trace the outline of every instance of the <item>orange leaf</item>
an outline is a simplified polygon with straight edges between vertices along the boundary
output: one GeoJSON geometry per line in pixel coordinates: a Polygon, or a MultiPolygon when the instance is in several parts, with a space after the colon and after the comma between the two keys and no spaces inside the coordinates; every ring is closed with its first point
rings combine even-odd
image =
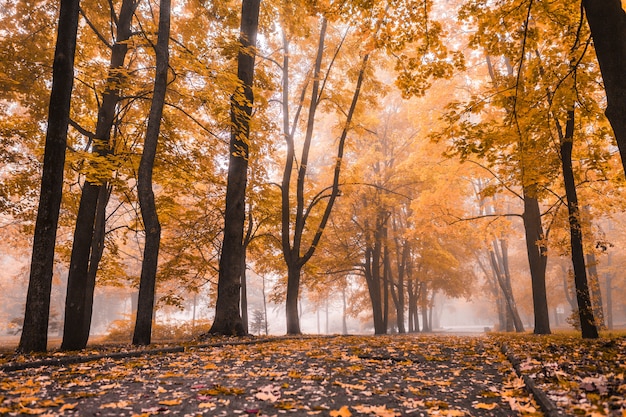
{"type": "Polygon", "coordinates": [[[352,414],[347,406],[343,406],[338,410],[334,410],[330,411],[330,416],[333,417],[348,417],[352,416],[352,414]]]}

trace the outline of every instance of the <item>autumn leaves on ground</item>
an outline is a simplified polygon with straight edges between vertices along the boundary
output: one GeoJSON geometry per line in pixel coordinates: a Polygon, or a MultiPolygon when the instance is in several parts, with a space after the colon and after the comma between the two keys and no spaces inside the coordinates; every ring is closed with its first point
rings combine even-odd
{"type": "Polygon", "coordinates": [[[626,415],[624,373],[626,369],[626,337],[613,336],[591,341],[572,336],[481,336],[412,335],[408,336],[352,336],[255,339],[213,339],[181,349],[153,349],[140,352],[110,347],[79,353],[55,353],[45,357],[4,355],[0,377],[0,414],[147,416],[162,414],[187,415],[243,415],[400,416],[404,415],[479,416],[543,416],[547,406],[530,394],[528,380],[544,393],[555,409],[544,415],[626,415]],[[522,375],[516,374],[512,361],[516,364],[522,375]]]}

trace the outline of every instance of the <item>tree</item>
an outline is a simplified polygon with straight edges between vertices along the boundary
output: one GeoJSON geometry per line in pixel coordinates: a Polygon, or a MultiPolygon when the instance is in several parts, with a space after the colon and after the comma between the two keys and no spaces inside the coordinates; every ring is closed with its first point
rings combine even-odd
{"type": "MultiPolygon", "coordinates": [[[[68,278],[62,350],[76,350],[85,348],[90,333],[96,274],[104,250],[105,211],[111,192],[107,183],[107,178],[101,174],[102,170],[95,167],[101,178],[87,178],[83,186],[76,221],[68,278]]],[[[117,24],[117,33],[111,49],[111,53],[108,78],[100,107],[98,111],[93,151],[96,156],[106,159],[107,155],[112,152],[111,132],[116,114],[116,107],[120,99],[120,90],[123,79],[121,74],[128,48],[128,41],[131,35],[131,21],[138,2],[134,0],[124,0],[118,16],[115,20],[117,24]]]]}
{"type": "Polygon", "coordinates": [[[229,151],[229,162],[224,225],[224,235],[220,260],[217,303],[214,321],[209,333],[231,335],[242,335],[246,334],[240,312],[241,282],[243,272],[244,246],[245,200],[249,151],[250,121],[254,98],[252,88],[253,83],[256,51],[256,42],[258,27],[260,0],[244,0],[242,4],[239,53],[237,75],[239,82],[231,98],[231,133],[229,151]]]}
{"type": "Polygon", "coordinates": [[[582,2],[594,42],[594,47],[602,75],[607,101],[606,115],[613,129],[621,157],[623,167],[626,175],[626,13],[623,8],[620,0],[607,0],[603,1],[583,0],[582,2]]]}
{"type": "Polygon", "coordinates": [[[157,151],[157,147],[167,88],[169,61],[170,18],[171,6],[171,0],[160,0],[158,34],[157,42],[154,47],[156,56],[156,70],[153,94],[144,145],[138,173],[137,186],[138,194],[145,233],[145,238],[138,299],[138,305],[133,340],[133,345],[149,345],[151,340],[152,321],[154,312],[154,303],[161,229],[156,207],[152,181],[154,162],[157,151]]]}
{"type": "MultiPolygon", "coordinates": [[[[299,166],[295,180],[296,190],[296,201],[295,214],[292,219],[292,204],[291,197],[292,175],[296,161],[294,136],[296,127],[292,128],[289,114],[289,54],[287,37],[284,37],[283,84],[283,133],[287,146],[287,152],[281,187],[282,196],[281,203],[282,216],[281,229],[283,255],[288,269],[286,301],[287,334],[301,334],[298,307],[301,274],[303,266],[311,259],[319,243],[339,193],[340,177],[346,141],[356,109],[369,61],[369,50],[364,54],[360,62],[354,89],[349,107],[345,112],[345,120],[338,142],[331,186],[319,193],[305,206],[305,186],[309,164],[309,154],[315,127],[318,106],[324,93],[325,82],[328,78],[334,58],[324,76],[321,71],[324,54],[328,19],[323,15],[320,19],[319,41],[312,75],[311,96],[299,166]],[[307,227],[307,222],[316,206],[326,199],[328,200],[316,225],[307,227]],[[308,244],[303,239],[305,232],[310,227],[313,235],[308,244]]],[[[296,125],[302,104],[302,101],[295,117],[294,125],[296,125]]],[[[335,52],[335,56],[339,53],[342,43],[340,43],[335,52]]],[[[302,98],[306,91],[303,87],[302,98]]]]}
{"type": "Polygon", "coordinates": [[[23,330],[18,349],[24,352],[45,351],[47,347],[47,337],[55,242],[62,195],[64,165],[70,107],[74,78],[73,72],[78,23],[79,0],[62,0],[59,15],[53,70],[52,90],[50,97],[40,196],[34,235],[29,284],[23,330]]]}
{"type": "Polygon", "coordinates": [[[578,305],[578,311],[583,338],[598,338],[598,331],[595,323],[587,277],[583,245],[582,227],[580,219],[580,212],[577,195],[574,174],[572,166],[572,154],[574,131],[574,107],[567,112],[568,116],[564,135],[561,131],[561,154],[563,174],[567,199],[568,212],[569,216],[571,240],[571,251],[576,291],[576,297],[578,305]]]}

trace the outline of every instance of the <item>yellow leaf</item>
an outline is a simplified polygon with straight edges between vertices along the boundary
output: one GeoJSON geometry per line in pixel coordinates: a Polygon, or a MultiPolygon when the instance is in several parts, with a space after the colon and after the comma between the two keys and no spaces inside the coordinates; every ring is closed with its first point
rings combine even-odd
{"type": "Polygon", "coordinates": [[[492,410],[497,407],[497,403],[478,403],[473,406],[474,408],[479,409],[492,410]]]}
{"type": "Polygon", "coordinates": [[[178,399],[175,399],[171,400],[163,400],[158,403],[161,405],[172,406],[176,405],[180,405],[182,402],[182,400],[178,399]]]}
{"type": "Polygon", "coordinates": [[[79,403],[65,403],[60,409],[60,411],[69,410],[75,409],[78,404],[79,403]]]}
{"type": "Polygon", "coordinates": [[[338,410],[334,410],[330,411],[330,416],[333,417],[348,417],[352,416],[352,414],[347,406],[343,406],[338,410]]]}
{"type": "Polygon", "coordinates": [[[212,402],[203,402],[198,405],[199,408],[208,408],[210,409],[216,407],[216,404],[212,402]]]}
{"type": "Polygon", "coordinates": [[[46,412],[46,409],[41,408],[37,408],[21,407],[18,411],[22,414],[34,415],[38,415],[42,414],[46,412]]]}
{"type": "MultiPolygon", "coordinates": [[[[43,400],[38,403],[39,406],[44,407],[55,407],[62,403],[55,400],[43,400]]],[[[1,411],[0,411],[1,414],[3,412],[1,411]]]]}

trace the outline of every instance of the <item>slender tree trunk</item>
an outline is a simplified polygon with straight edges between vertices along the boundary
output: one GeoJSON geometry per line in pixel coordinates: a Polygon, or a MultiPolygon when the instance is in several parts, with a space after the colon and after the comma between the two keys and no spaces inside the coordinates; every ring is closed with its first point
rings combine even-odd
{"type": "Polygon", "coordinates": [[[265,278],[263,275],[262,282],[262,287],[263,305],[263,309],[264,325],[265,335],[268,336],[268,330],[269,332],[268,325],[267,304],[265,290],[266,290],[265,285],[265,278]]]}
{"type": "Polygon", "coordinates": [[[602,292],[597,269],[597,261],[594,252],[589,252],[586,256],[587,265],[589,276],[589,285],[591,293],[591,297],[592,305],[597,326],[602,329],[605,328],[605,317],[604,313],[602,292]]]}
{"type": "Polygon", "coordinates": [[[89,269],[87,275],[87,284],[85,290],[85,301],[84,316],[82,334],[83,339],[80,342],[83,347],[86,347],[88,341],[91,328],[95,287],[98,268],[104,252],[104,243],[106,231],[106,210],[112,190],[110,185],[106,187],[101,187],[96,210],[96,216],[89,263],[89,269]]]}
{"type": "Polygon", "coordinates": [[[408,332],[411,333],[415,332],[415,324],[414,319],[412,314],[413,280],[410,275],[407,280],[408,310],[408,332]]]}
{"type": "Polygon", "coordinates": [[[405,242],[403,246],[401,258],[402,260],[402,267],[398,274],[398,299],[397,316],[398,330],[400,334],[406,333],[405,320],[404,322],[405,310],[405,278],[406,272],[408,268],[408,264],[410,257],[410,251],[408,243],[405,242]]]}
{"type": "Polygon", "coordinates": [[[500,271],[500,276],[499,280],[504,294],[509,312],[516,332],[524,332],[524,327],[519,314],[514,297],[511,284],[511,278],[508,263],[508,247],[505,239],[500,239],[500,249],[499,251],[497,242],[493,241],[496,258],[501,266],[500,271]]]}
{"type": "Polygon", "coordinates": [[[246,245],[244,245],[241,260],[241,315],[244,334],[248,334],[249,332],[248,302],[247,297],[247,277],[246,264],[247,260],[246,251],[246,245]]]}
{"type": "Polygon", "coordinates": [[[567,269],[563,266],[561,267],[563,279],[563,290],[567,301],[572,311],[576,310],[577,306],[574,294],[573,295],[572,286],[573,282],[570,283],[570,277],[573,281],[573,272],[571,269],[567,269]]]}
{"type": "Polygon", "coordinates": [[[623,10],[621,0],[583,0],[582,2],[590,28],[596,54],[602,75],[607,98],[607,107],[605,113],[614,131],[623,166],[626,173],[626,12],[623,10]]]}
{"type": "MultiPolygon", "coordinates": [[[[608,271],[605,275],[606,279],[606,289],[607,325],[608,330],[614,330],[613,315],[613,287],[612,289],[613,273],[608,271]]],[[[607,266],[610,268],[612,264],[612,256],[610,252],[607,255],[607,266]]]]}
{"type": "Polygon", "coordinates": [[[313,135],[315,118],[319,101],[320,76],[327,25],[327,21],[324,17],[321,26],[312,84],[311,96],[304,142],[301,157],[301,161],[296,181],[296,211],[293,236],[293,245],[290,241],[291,217],[290,186],[295,156],[294,136],[289,127],[288,110],[289,105],[288,76],[288,45],[285,39],[285,66],[283,76],[283,105],[284,133],[288,148],[285,169],[283,175],[281,199],[282,203],[282,241],[283,253],[289,270],[287,287],[286,306],[287,334],[300,334],[300,324],[293,321],[298,318],[297,310],[299,297],[299,288],[300,276],[295,276],[295,270],[301,271],[300,261],[302,236],[305,227],[304,206],[304,184],[306,176],[309,151],[313,135]]]}
{"type": "Polygon", "coordinates": [[[375,334],[386,334],[386,329],[383,320],[383,311],[381,290],[380,267],[380,250],[378,242],[374,242],[373,247],[370,242],[366,248],[365,253],[365,262],[364,273],[370,298],[371,305],[374,324],[374,328],[375,334]]]}
{"type": "MultiPolygon", "coordinates": [[[[314,131],[315,117],[320,98],[320,75],[327,25],[327,18],[322,18],[319,42],[314,71],[311,97],[305,135],[296,182],[296,203],[293,236],[293,245],[290,241],[291,210],[290,193],[291,180],[295,156],[293,132],[289,132],[288,105],[288,82],[287,78],[288,56],[284,62],[285,66],[283,74],[283,100],[284,134],[287,144],[287,158],[281,186],[281,231],[283,255],[289,270],[286,303],[287,316],[292,315],[297,310],[300,278],[294,275],[293,267],[300,270],[310,259],[316,251],[330,216],[336,200],[340,193],[340,177],[347,136],[350,130],[367,68],[369,57],[368,53],[363,57],[351,103],[346,116],[346,121],[338,141],[331,191],[320,221],[316,228],[311,227],[315,232],[307,249],[303,250],[302,241],[309,212],[321,199],[313,198],[308,208],[305,208],[305,183],[307,175],[308,159],[314,131]]],[[[288,334],[300,334],[300,326],[293,323],[293,318],[287,317],[287,330],[288,334]]],[[[289,47],[286,41],[285,48],[289,47]]]]}
{"type": "Polygon", "coordinates": [[[568,112],[568,117],[565,135],[561,140],[561,157],[564,180],[567,199],[570,228],[571,248],[572,261],[574,269],[574,278],[576,289],[576,295],[581,328],[583,338],[598,338],[598,331],[595,323],[587,279],[583,246],[582,226],[580,222],[580,216],[574,176],[571,159],[572,155],[574,122],[574,111],[573,109],[568,112]]]}
{"type": "Polygon", "coordinates": [[[246,193],[250,127],[250,122],[254,97],[252,89],[256,54],[256,41],[258,28],[260,0],[244,0],[242,4],[240,36],[241,45],[238,57],[238,79],[240,83],[231,99],[231,134],[229,150],[229,166],[227,183],[224,234],[222,249],[219,266],[218,292],[214,322],[209,332],[213,334],[242,335],[246,333],[240,313],[240,297],[242,273],[242,260],[244,253],[245,193],[246,193]]]}
{"type": "MultiPolygon", "coordinates": [[[[346,286],[344,285],[342,289],[342,332],[343,336],[348,334],[347,321],[347,307],[346,290],[346,286]]],[[[344,280],[348,280],[345,277],[344,280]]]]}
{"type": "Polygon", "coordinates": [[[614,330],[613,315],[613,311],[612,278],[612,273],[608,273],[605,275],[606,279],[606,286],[607,318],[607,330],[614,330]]]}
{"type": "Polygon", "coordinates": [[[42,352],[47,350],[47,339],[56,235],[62,195],[65,156],[70,108],[74,77],[74,61],[77,35],[79,8],[79,0],[61,0],[53,67],[52,87],[49,104],[48,121],[45,144],[42,176],[39,201],[33,241],[33,248],[23,328],[18,349],[22,352],[42,352]]]}
{"type": "Polygon", "coordinates": [[[525,186],[523,189],[524,209],[523,218],[526,240],[526,245],[531,275],[534,312],[534,334],[550,334],[549,311],[548,307],[545,281],[546,279],[547,251],[544,244],[541,242],[544,237],[538,200],[536,197],[536,186],[525,186]]]}
{"type": "Polygon", "coordinates": [[[430,321],[428,317],[429,306],[428,305],[428,292],[426,289],[425,284],[421,290],[421,304],[420,308],[422,313],[423,332],[431,332],[432,330],[430,326],[430,321]]]}
{"type": "Polygon", "coordinates": [[[158,217],[154,194],[152,186],[152,177],[167,87],[167,80],[169,61],[169,44],[171,0],[160,0],[158,39],[155,47],[156,59],[156,69],[153,96],[143,150],[138,172],[138,180],[137,185],[140,208],[145,230],[145,240],[139,288],[138,307],[133,338],[133,345],[148,345],[151,341],[152,323],[154,312],[154,307],[159,249],[160,245],[161,226],[158,217]]]}
{"type": "MultiPolygon", "coordinates": [[[[107,175],[104,171],[99,178],[87,178],[83,187],[76,222],[68,277],[63,338],[61,350],[76,350],[85,348],[89,335],[93,302],[93,289],[95,285],[95,275],[101,255],[95,257],[91,250],[98,247],[100,240],[96,217],[101,215],[99,210],[106,210],[106,204],[102,205],[108,198],[106,179],[107,175]],[[89,265],[93,260],[96,264],[95,269],[89,265]]],[[[120,85],[122,80],[119,69],[123,67],[128,48],[126,41],[131,37],[131,21],[137,5],[136,0],[124,0],[119,15],[115,43],[112,48],[107,84],[98,113],[93,149],[95,155],[106,158],[112,147],[110,143],[111,129],[114,121],[117,103],[120,99],[120,85]]]]}

